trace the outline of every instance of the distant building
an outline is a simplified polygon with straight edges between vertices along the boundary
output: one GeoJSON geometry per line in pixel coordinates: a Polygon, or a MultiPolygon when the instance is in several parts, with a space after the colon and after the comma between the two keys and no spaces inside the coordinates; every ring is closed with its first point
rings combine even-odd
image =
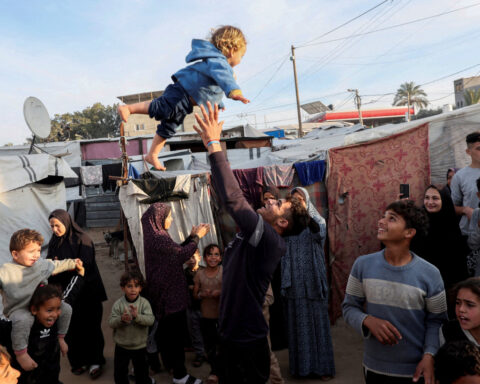
{"type": "MultiPolygon", "coordinates": [[[[160,122],[150,118],[148,115],[135,114],[130,116],[127,123],[125,125],[125,136],[136,136],[152,134],[156,133],[157,126],[160,122]]],[[[161,96],[164,91],[156,91],[152,92],[148,92],[116,97],[125,104],[132,104],[140,102],[150,101],[161,96]]],[[[178,132],[194,132],[193,125],[195,121],[193,113],[185,117],[183,126],[179,127],[178,132]]],[[[200,112],[199,108],[194,106],[194,112],[200,112]]]]}
{"type": "Polygon", "coordinates": [[[456,107],[459,108],[466,106],[464,95],[466,90],[476,90],[480,89],[480,76],[475,76],[473,77],[463,78],[455,80],[454,79],[455,102],[456,107]]]}

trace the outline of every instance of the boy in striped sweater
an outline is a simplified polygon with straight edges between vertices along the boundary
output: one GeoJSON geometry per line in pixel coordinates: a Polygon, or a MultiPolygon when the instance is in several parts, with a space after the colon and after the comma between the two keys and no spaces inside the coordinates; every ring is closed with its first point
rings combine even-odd
{"type": "Polygon", "coordinates": [[[343,314],[346,322],[359,331],[365,339],[363,364],[366,384],[378,384],[424,382],[428,384],[434,384],[434,356],[439,346],[439,329],[443,321],[447,319],[444,284],[438,269],[410,251],[410,243],[415,234],[426,230],[428,222],[424,212],[415,206],[412,201],[402,200],[389,204],[383,217],[379,220],[377,237],[385,246],[384,250],[360,257],[355,261],[348,280],[345,299],[343,303],[343,314]]]}

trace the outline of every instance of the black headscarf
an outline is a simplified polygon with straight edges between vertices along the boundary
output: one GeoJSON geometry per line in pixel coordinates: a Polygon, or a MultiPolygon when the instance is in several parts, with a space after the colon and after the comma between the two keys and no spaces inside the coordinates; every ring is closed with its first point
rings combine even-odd
{"type": "Polygon", "coordinates": [[[442,206],[439,212],[431,213],[426,210],[429,220],[429,226],[428,233],[423,236],[414,237],[411,244],[411,250],[429,262],[437,267],[440,271],[446,287],[449,287],[467,277],[466,260],[466,256],[468,252],[468,248],[459,228],[453,203],[450,197],[446,191],[440,190],[435,185],[431,185],[425,190],[434,189],[438,191],[442,202],[442,206]]]}
{"type": "MultiPolygon", "coordinates": [[[[78,299],[92,299],[101,301],[105,301],[107,298],[104,286],[95,259],[95,253],[94,244],[92,240],[71,218],[68,212],[62,209],[58,209],[49,214],[49,219],[54,218],[60,221],[66,228],[65,234],[58,238],[54,233],[49,241],[47,259],[62,260],[69,258],[73,259],[78,258],[82,261],[85,268],[85,285],[78,299]]],[[[65,272],[49,278],[49,282],[61,285],[62,289],[65,290],[72,276],[75,272],[65,272]]]]}

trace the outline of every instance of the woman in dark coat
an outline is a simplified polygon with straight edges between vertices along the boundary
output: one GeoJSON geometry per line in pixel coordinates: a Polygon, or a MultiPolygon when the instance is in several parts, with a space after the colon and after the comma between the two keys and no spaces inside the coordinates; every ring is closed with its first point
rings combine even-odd
{"type": "Polygon", "coordinates": [[[414,236],[411,245],[411,250],[438,268],[442,276],[446,290],[468,277],[466,261],[466,256],[468,253],[468,247],[461,233],[455,213],[453,202],[445,190],[439,190],[435,185],[429,185],[425,191],[424,196],[424,207],[427,213],[429,220],[429,225],[428,234],[421,236],[414,236]]]}
{"type": "Polygon", "coordinates": [[[146,293],[158,322],[157,341],[165,368],[173,370],[173,383],[200,383],[201,381],[188,375],[185,366],[185,356],[183,342],[183,336],[187,329],[186,316],[186,311],[188,300],[188,292],[186,280],[183,269],[183,265],[196,251],[199,239],[208,233],[210,228],[209,224],[201,224],[192,228],[190,236],[180,245],[173,241],[167,231],[172,223],[172,217],[170,207],[162,203],[153,203],[143,215],[141,220],[142,224],[144,243],[144,255],[146,279],[147,283],[146,293]]]}
{"type": "Polygon", "coordinates": [[[49,243],[47,259],[60,260],[71,258],[78,258],[82,260],[85,271],[84,282],[79,278],[75,271],[62,273],[49,279],[49,284],[59,284],[64,292],[64,299],[72,306],[73,312],[68,332],[65,339],[69,347],[68,357],[73,373],[79,375],[88,369],[92,380],[100,376],[105,359],[103,354],[104,344],[104,339],[101,327],[103,308],[102,302],[107,300],[106,292],[95,259],[95,251],[93,241],[71,218],[65,210],[59,209],[50,213],[49,220],[53,233],[49,243]]]}

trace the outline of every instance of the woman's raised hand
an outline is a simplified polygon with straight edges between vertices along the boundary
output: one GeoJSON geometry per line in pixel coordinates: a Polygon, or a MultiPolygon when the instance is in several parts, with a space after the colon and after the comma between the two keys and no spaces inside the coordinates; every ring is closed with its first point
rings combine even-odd
{"type": "Polygon", "coordinates": [[[210,230],[210,224],[208,224],[202,223],[197,226],[192,227],[191,236],[197,236],[200,238],[204,237],[210,230]]]}

